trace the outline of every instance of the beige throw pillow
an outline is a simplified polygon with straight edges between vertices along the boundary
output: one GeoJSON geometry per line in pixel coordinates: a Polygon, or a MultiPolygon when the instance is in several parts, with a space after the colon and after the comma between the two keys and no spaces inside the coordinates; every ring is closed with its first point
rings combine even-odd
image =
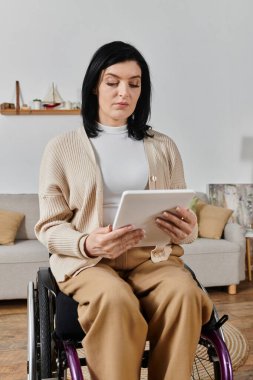
{"type": "Polygon", "coordinates": [[[208,204],[200,200],[195,203],[195,211],[197,216],[199,229],[199,234],[198,232],[199,237],[215,239],[220,239],[222,235],[225,226],[228,220],[232,214],[234,210],[229,209],[208,204]]]}
{"type": "Polygon", "coordinates": [[[3,245],[10,245],[14,244],[14,241],[18,230],[23,219],[25,215],[21,213],[12,211],[4,210],[0,210],[0,244],[3,245]]]}

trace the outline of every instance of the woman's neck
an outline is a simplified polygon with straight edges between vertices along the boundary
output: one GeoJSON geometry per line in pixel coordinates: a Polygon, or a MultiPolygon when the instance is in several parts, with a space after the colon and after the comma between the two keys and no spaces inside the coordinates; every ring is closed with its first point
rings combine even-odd
{"type": "Polygon", "coordinates": [[[106,133],[117,134],[122,133],[126,133],[127,131],[127,125],[116,126],[106,125],[105,125],[101,123],[97,123],[100,130],[101,130],[106,133]]]}

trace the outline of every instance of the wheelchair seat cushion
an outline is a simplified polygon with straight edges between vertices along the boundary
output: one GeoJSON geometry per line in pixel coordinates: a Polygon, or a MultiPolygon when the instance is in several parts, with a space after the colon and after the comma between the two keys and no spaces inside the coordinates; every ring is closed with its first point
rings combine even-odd
{"type": "Polygon", "coordinates": [[[85,335],[79,324],[77,310],[78,304],[75,300],[61,292],[59,292],[56,297],[56,308],[55,323],[56,327],[55,329],[56,335],[60,338],[64,340],[68,340],[81,341],[85,335]]]}

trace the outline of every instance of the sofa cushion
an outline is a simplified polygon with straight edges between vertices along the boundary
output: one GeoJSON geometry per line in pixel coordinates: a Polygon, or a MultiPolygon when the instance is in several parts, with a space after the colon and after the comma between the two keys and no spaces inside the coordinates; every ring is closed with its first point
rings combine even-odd
{"type": "Polygon", "coordinates": [[[0,199],[0,209],[2,209],[19,212],[25,214],[25,218],[23,220],[17,233],[16,240],[32,239],[36,239],[34,231],[34,227],[39,219],[39,203],[37,194],[1,194],[0,199]]]}
{"type": "Polygon", "coordinates": [[[41,244],[38,240],[17,240],[15,245],[9,246],[0,246],[0,266],[4,264],[9,264],[11,265],[15,263],[32,263],[32,262],[36,263],[49,261],[49,255],[46,247],[41,244]]]}
{"type": "Polygon", "coordinates": [[[205,238],[197,238],[192,244],[183,244],[184,254],[181,258],[194,272],[201,284],[206,287],[219,286],[223,286],[232,284],[236,284],[245,279],[245,255],[240,252],[240,245],[234,242],[230,242],[223,239],[216,240],[205,238]]]}
{"type": "Polygon", "coordinates": [[[217,239],[201,238],[197,238],[195,241],[190,244],[183,244],[182,246],[184,250],[184,254],[187,255],[200,255],[211,254],[218,255],[222,253],[227,253],[240,252],[240,246],[239,244],[222,239],[216,240],[217,239]]]}
{"type": "Polygon", "coordinates": [[[0,244],[5,245],[13,245],[16,237],[17,232],[23,219],[25,215],[22,213],[17,212],[8,210],[4,210],[0,209],[0,244]]]}
{"type": "Polygon", "coordinates": [[[225,226],[228,220],[232,214],[234,210],[229,209],[208,204],[197,198],[195,198],[191,205],[192,210],[196,213],[198,221],[199,231],[198,235],[200,237],[212,239],[220,239],[222,235],[225,226]]]}

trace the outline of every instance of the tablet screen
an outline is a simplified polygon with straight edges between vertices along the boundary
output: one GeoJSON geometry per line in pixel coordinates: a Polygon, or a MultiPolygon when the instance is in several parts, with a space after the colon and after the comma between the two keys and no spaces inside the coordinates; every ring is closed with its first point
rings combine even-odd
{"type": "Polygon", "coordinates": [[[150,246],[167,244],[169,241],[168,235],[157,226],[155,222],[155,218],[160,215],[163,211],[168,210],[173,211],[177,206],[188,207],[195,193],[193,190],[185,189],[181,190],[136,190],[123,192],[119,206],[113,224],[113,229],[119,228],[132,223],[137,228],[141,228],[145,230],[145,238],[137,246],[150,246]]]}

